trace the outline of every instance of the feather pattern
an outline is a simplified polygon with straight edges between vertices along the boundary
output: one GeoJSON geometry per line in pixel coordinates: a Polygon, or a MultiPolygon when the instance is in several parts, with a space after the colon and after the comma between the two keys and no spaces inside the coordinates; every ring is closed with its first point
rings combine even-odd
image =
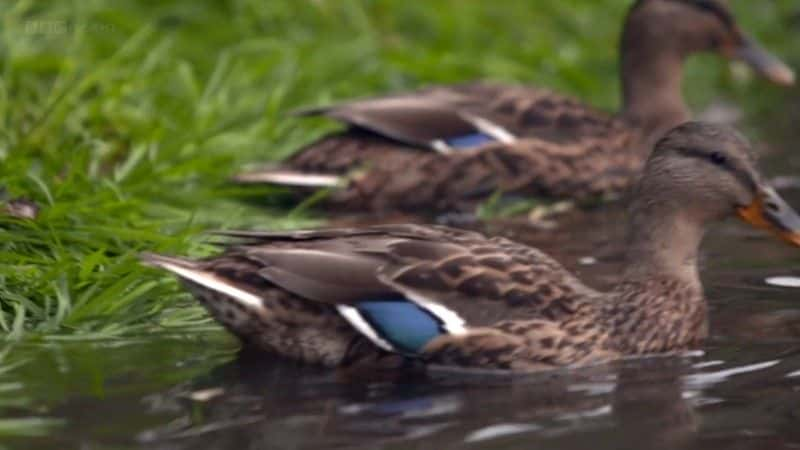
{"type": "Polygon", "coordinates": [[[339,180],[339,184],[326,201],[342,210],[418,210],[422,208],[440,210],[471,208],[476,202],[497,191],[540,196],[585,198],[616,193],[626,188],[646,156],[644,137],[624,120],[586,107],[572,99],[541,90],[514,86],[473,84],[428,89],[403,96],[410,101],[422,99],[431,104],[430,111],[446,111],[436,134],[429,129],[438,122],[433,114],[414,116],[415,110],[404,110],[409,116],[403,121],[407,131],[420,133],[398,138],[396,129],[391,135],[382,134],[382,127],[366,126],[362,110],[370,110],[369,121],[395,120],[398,110],[381,116],[378,109],[388,107],[383,99],[361,101],[313,112],[347,122],[352,128],[325,137],[302,150],[279,168],[268,168],[238,175],[234,180],[246,183],[272,182],[303,187],[294,177],[305,172],[309,178],[305,185],[314,188],[314,180],[339,180]],[[449,125],[452,111],[464,117],[465,129],[449,125]],[[345,121],[350,117],[340,109],[358,109],[358,122],[345,121]],[[409,124],[417,119],[416,127],[409,124]]]}
{"type": "MultiPolygon", "coordinates": [[[[389,351],[412,355],[418,354],[431,340],[447,332],[443,325],[443,320],[428,309],[423,308],[403,298],[362,301],[354,307],[361,317],[370,325],[373,330],[390,344],[389,351]]],[[[449,311],[449,315],[455,314],[449,311]]]]}
{"type": "MultiPolygon", "coordinates": [[[[387,225],[362,228],[348,228],[287,232],[224,232],[239,240],[218,257],[194,262],[147,256],[145,261],[175,273],[184,280],[219,320],[240,337],[268,351],[307,362],[337,366],[353,359],[357,348],[356,360],[374,358],[383,351],[417,357],[431,363],[522,370],[528,370],[607,359],[615,355],[651,351],[642,341],[615,339],[606,327],[612,299],[585,286],[555,261],[540,251],[503,238],[487,238],[478,233],[436,226],[406,225],[387,225]],[[259,314],[251,314],[247,320],[230,315],[231,304],[241,304],[248,312],[252,306],[229,293],[246,292],[263,299],[259,314]],[[177,267],[190,267],[196,271],[211,274],[225,286],[199,282],[177,267]],[[315,332],[298,346],[295,333],[308,327],[315,332]],[[354,345],[359,336],[374,346],[354,345]],[[284,334],[275,332],[282,325],[284,334]],[[326,329],[315,328],[323,323],[326,329]]],[[[694,342],[696,329],[681,329],[668,341],[658,340],[659,348],[681,349],[694,342]]],[[[653,290],[648,294],[658,299],[667,294],[664,290],[653,290]]],[[[641,302],[638,289],[630,292],[641,302]]]]}

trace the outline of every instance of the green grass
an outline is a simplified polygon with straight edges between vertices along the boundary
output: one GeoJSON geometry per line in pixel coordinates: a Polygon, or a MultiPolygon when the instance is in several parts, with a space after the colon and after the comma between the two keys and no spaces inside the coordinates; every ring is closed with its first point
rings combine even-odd
{"type": "MultiPolygon", "coordinates": [[[[486,78],[536,84],[575,94],[603,108],[617,107],[616,39],[627,2],[616,0],[506,0],[499,2],[452,0],[345,0],[115,1],[81,0],[53,2],[30,1],[0,2],[0,181],[8,197],[27,197],[43,205],[39,219],[30,222],[0,215],[0,328],[8,338],[85,339],[208,326],[208,319],[169,276],[140,266],[136,255],[143,250],[198,255],[211,251],[201,234],[205,229],[239,227],[281,228],[315,224],[321,218],[283,208],[270,189],[245,189],[228,185],[225,180],[244,165],[279,159],[335,126],[327,122],[285,118],[285,113],[293,108],[423,85],[486,78]]],[[[768,113],[784,93],[763,84],[732,77],[726,66],[709,57],[694,60],[687,71],[688,91],[696,107],[724,94],[747,104],[749,112],[768,113]]],[[[800,44],[787,38],[794,0],[735,3],[743,24],[769,46],[800,59],[800,44]]],[[[777,119],[790,120],[785,114],[773,113],[777,119]]]]}

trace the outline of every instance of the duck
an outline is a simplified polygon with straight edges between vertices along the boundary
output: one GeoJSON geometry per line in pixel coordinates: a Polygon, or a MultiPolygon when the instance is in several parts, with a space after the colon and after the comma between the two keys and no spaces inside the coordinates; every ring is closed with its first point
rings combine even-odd
{"type": "Polygon", "coordinates": [[[710,225],[733,215],[794,245],[800,247],[800,217],[760,175],[750,143],[731,127],[690,121],[669,131],[655,146],[636,185],[629,208],[625,266],[616,285],[605,293],[591,288],[542,251],[503,237],[487,237],[477,232],[435,225],[388,224],[359,227],[288,231],[223,231],[231,240],[220,255],[198,260],[153,254],[143,254],[143,263],[174,273],[218,321],[251,348],[307,364],[343,369],[395,360],[430,366],[524,372],[601,363],[629,356],[681,352],[697,348],[708,334],[707,306],[698,272],[698,251],[705,231],[710,225]]]}
{"type": "Polygon", "coordinates": [[[598,110],[575,99],[540,88],[483,82],[439,86],[378,98],[370,98],[299,111],[299,116],[323,116],[342,123],[347,127],[311,143],[284,162],[233,176],[236,183],[280,185],[301,196],[324,190],[322,206],[334,212],[376,213],[474,211],[474,207],[497,193],[546,199],[576,200],[583,204],[621,197],[635,180],[654,141],[667,130],[691,118],[682,95],[682,66],[691,54],[711,52],[746,63],[758,74],[778,85],[793,85],[794,71],[744,33],[725,4],[716,0],[637,0],[629,10],[620,42],[621,58],[622,109],[616,114],[598,110]]]}

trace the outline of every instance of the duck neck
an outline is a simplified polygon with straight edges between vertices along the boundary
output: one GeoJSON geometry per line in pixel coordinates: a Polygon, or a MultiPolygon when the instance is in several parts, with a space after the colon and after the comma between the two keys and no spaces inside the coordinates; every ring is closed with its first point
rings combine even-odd
{"type": "Polygon", "coordinates": [[[632,208],[626,258],[626,266],[623,279],[628,282],[639,282],[658,278],[673,281],[699,292],[701,291],[697,265],[699,247],[704,233],[704,226],[676,202],[659,200],[660,201],[635,201],[632,208]]]}
{"type": "Polygon", "coordinates": [[[649,140],[655,139],[672,127],[689,120],[690,113],[683,100],[682,85],[683,67],[685,56],[676,51],[669,52],[653,48],[645,42],[630,42],[632,39],[623,39],[621,69],[623,97],[623,106],[622,115],[641,129],[649,140]]]}
{"type": "Polygon", "coordinates": [[[604,315],[608,320],[610,345],[622,354],[641,354],[685,350],[694,347],[707,336],[707,312],[697,268],[698,247],[703,236],[702,224],[695,222],[668,203],[651,202],[634,207],[626,265],[622,280],[613,291],[604,305],[604,315]]]}

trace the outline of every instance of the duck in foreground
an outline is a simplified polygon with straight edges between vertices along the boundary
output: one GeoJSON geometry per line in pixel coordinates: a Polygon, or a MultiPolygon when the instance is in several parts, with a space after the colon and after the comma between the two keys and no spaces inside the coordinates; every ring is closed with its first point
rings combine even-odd
{"type": "Polygon", "coordinates": [[[362,100],[305,111],[305,115],[328,117],[346,124],[349,128],[312,143],[283,164],[239,175],[234,180],[244,183],[262,183],[291,186],[303,193],[322,188],[329,189],[328,205],[337,210],[387,211],[392,210],[417,211],[422,208],[435,211],[469,210],[474,204],[498,191],[543,197],[590,199],[625,191],[640,172],[653,143],[669,129],[690,119],[682,94],[682,65],[691,54],[709,52],[744,61],[763,77],[781,85],[794,84],[794,72],[743,33],[725,4],[716,0],[638,0],[627,15],[621,42],[622,109],[617,115],[599,111],[572,98],[529,87],[479,83],[453,86],[439,86],[389,97],[362,100]]]}
{"type": "Polygon", "coordinates": [[[617,287],[607,293],[590,289],[542,251],[502,238],[487,238],[478,233],[434,226],[398,225],[288,232],[228,232],[241,241],[214,258],[198,261],[146,254],[144,261],[175,273],[222,325],[254,347],[303,362],[335,367],[363,361],[378,361],[382,355],[399,355],[438,365],[530,371],[568,365],[582,365],[632,355],[682,351],[698,346],[707,335],[706,304],[697,269],[698,247],[708,224],[736,214],[754,226],[770,230],[793,245],[800,245],[800,217],[766,184],[757,170],[747,142],[730,128],[690,122],[674,129],[656,144],[632,199],[626,268],[617,287]]]}

